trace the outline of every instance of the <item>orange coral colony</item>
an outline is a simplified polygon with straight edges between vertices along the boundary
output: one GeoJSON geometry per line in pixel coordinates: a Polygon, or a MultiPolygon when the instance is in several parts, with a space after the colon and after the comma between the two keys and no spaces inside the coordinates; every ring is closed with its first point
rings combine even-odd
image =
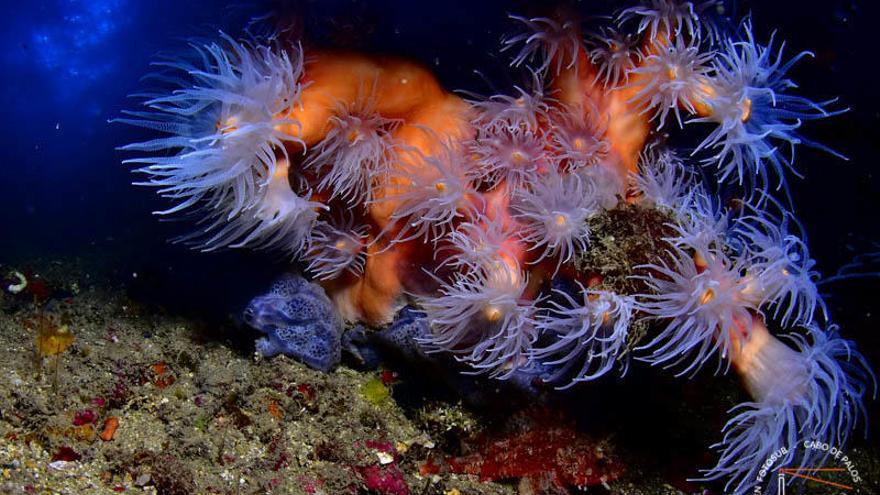
{"type": "MultiPolygon", "coordinates": [[[[277,116],[278,129],[297,139],[295,146],[311,147],[325,139],[332,128],[334,111],[339,108],[356,107],[365,99],[369,99],[372,111],[384,119],[401,121],[392,134],[403,151],[397,154],[399,162],[390,164],[399,169],[425,168],[424,157],[434,155],[446,142],[461,141],[474,137],[472,107],[460,97],[442,88],[432,73],[419,64],[399,59],[340,52],[312,52],[304,65],[300,100],[288,110],[277,116]]],[[[377,324],[389,322],[396,309],[395,304],[403,291],[422,292],[424,279],[412,276],[425,261],[425,254],[433,251],[428,242],[417,238],[387,246],[368,243],[363,274],[325,282],[325,287],[347,320],[377,324]]],[[[594,108],[588,118],[608,120],[592,124],[607,126],[606,136],[611,150],[604,166],[611,166],[625,181],[634,170],[648,134],[649,117],[630,101],[634,88],[605,90],[594,84],[595,72],[582,48],[578,53],[577,71],[573,66],[560,71],[554,79],[554,95],[562,104],[578,108],[594,108]]],[[[391,174],[391,180],[374,184],[372,196],[379,200],[369,204],[368,219],[379,229],[386,229],[395,222],[391,215],[399,205],[397,198],[411,185],[406,178],[391,174]]],[[[510,192],[503,186],[495,189],[489,197],[509,197],[510,192]]],[[[527,251],[520,249],[518,263],[523,261],[527,251]]]]}

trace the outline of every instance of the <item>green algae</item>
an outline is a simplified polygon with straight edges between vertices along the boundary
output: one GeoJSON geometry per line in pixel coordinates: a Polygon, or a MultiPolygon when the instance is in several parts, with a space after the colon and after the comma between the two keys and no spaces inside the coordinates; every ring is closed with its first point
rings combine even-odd
{"type": "Polygon", "coordinates": [[[365,399],[369,402],[375,405],[383,404],[390,396],[390,389],[378,378],[372,378],[364,384],[361,391],[365,399]]]}

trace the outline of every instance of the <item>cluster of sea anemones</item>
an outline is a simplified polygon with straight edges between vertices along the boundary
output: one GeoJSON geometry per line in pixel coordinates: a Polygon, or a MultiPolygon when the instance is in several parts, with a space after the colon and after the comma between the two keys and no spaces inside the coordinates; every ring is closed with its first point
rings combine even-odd
{"type": "Polygon", "coordinates": [[[718,464],[704,474],[707,479],[726,479],[734,494],[748,491],[765,452],[800,435],[844,441],[859,417],[872,373],[852,344],[838,337],[816,288],[818,277],[798,220],[767,187],[773,175],[781,185],[794,166],[779,144],[821,146],[800,136],[801,122],[834,114],[829,102],[816,103],[788,92],[795,87],[785,74],[804,54],[786,60],[772,43],[758,44],[747,21],[732,30],[708,17],[718,1],[653,0],[621,11],[610,26],[600,26],[585,37],[580,21],[514,17],[525,30],[505,38],[502,51],[513,52],[512,67],[525,67],[528,82],[507,94],[458,96],[443,90],[426,68],[403,60],[222,37],[218,44],[197,45],[193,55],[161,63],[157,83],[173,86],[146,96],[145,109],[119,120],[167,134],[123,148],[144,154],[131,160],[174,205],[161,214],[186,213],[201,217],[197,231],[182,238],[203,250],[230,247],[267,248],[287,253],[321,283],[345,320],[384,325],[405,302],[422,306],[432,331],[418,340],[427,352],[448,352],[473,370],[501,379],[527,373],[563,389],[628,367],[631,356],[691,375],[715,359],[717,372],[739,372],[753,398],[726,427],[718,464]],[[593,222],[622,207],[651,210],[664,219],[658,247],[622,286],[610,287],[583,270],[578,261],[594,247],[593,222]],[[693,122],[715,125],[693,152],[701,164],[717,168],[715,179],[701,180],[700,169],[663,144],[659,131],[670,132],[670,112],[680,129],[693,122]],[[727,209],[713,190],[732,178],[739,207],[727,209]],[[767,328],[805,329],[786,346],[767,328]],[[634,322],[648,322],[653,330],[642,343],[630,330],[634,322]]]}

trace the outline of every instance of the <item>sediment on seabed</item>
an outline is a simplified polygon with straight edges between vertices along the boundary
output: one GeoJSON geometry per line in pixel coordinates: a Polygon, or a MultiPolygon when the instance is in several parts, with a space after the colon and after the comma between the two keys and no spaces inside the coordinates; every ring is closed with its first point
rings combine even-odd
{"type": "MultiPolygon", "coordinates": [[[[463,392],[443,389],[399,362],[387,362],[377,369],[361,370],[348,363],[325,375],[285,357],[257,359],[234,323],[210,323],[168,313],[161,307],[127,297],[125,289],[101,280],[76,260],[36,261],[2,269],[26,273],[32,286],[14,295],[4,288],[0,297],[0,437],[0,493],[315,494],[492,494],[539,493],[553,482],[538,476],[523,480],[512,477],[451,473],[450,461],[474,472],[474,460],[494,455],[484,447],[490,439],[516,450],[517,442],[545,428],[543,413],[525,406],[467,403],[463,392]]],[[[718,387],[707,393],[700,379],[683,385],[672,380],[650,384],[663,399],[651,419],[622,397],[635,394],[645,378],[636,371],[622,383],[583,388],[555,399],[561,411],[579,411],[572,430],[549,430],[566,436],[582,429],[625,470],[620,479],[583,489],[571,488],[569,493],[674,494],[688,486],[683,479],[700,466],[699,447],[718,432],[693,426],[711,421],[691,421],[692,416],[719,417],[718,410],[735,401],[736,387],[718,387]],[[674,456],[658,455],[684,440],[669,435],[694,435],[690,464],[678,466],[674,456]],[[656,420],[667,418],[682,423],[659,429],[656,420]]],[[[851,451],[869,481],[878,479],[878,455],[862,447],[851,451]]]]}

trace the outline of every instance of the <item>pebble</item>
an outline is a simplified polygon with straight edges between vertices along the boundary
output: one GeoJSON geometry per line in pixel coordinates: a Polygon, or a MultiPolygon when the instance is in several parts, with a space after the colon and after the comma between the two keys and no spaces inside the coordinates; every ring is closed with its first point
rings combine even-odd
{"type": "Polygon", "coordinates": [[[150,482],[151,478],[150,474],[148,473],[144,473],[140,475],[139,475],[135,481],[135,485],[137,486],[141,486],[141,487],[146,485],[150,482]]]}
{"type": "Polygon", "coordinates": [[[60,460],[49,463],[49,468],[56,470],[65,470],[73,466],[72,462],[61,460],[60,460]]]}

